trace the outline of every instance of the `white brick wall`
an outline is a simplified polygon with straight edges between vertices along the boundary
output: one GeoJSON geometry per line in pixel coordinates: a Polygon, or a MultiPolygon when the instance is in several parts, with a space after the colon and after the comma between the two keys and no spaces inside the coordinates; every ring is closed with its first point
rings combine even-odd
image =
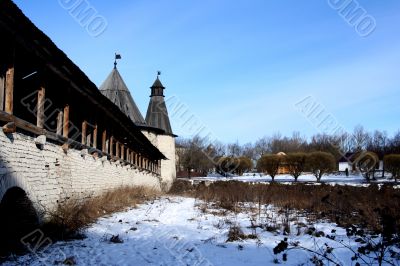
{"type": "Polygon", "coordinates": [[[163,135],[155,134],[152,132],[143,129],[142,133],[149,139],[151,143],[159,149],[167,158],[167,160],[161,160],[161,176],[164,189],[169,189],[176,178],[176,161],[175,142],[175,138],[171,136],[167,135],[163,135]]]}
{"type": "Polygon", "coordinates": [[[36,147],[33,138],[19,133],[6,135],[0,130],[0,201],[8,189],[15,186],[22,188],[28,195],[38,209],[42,205],[50,209],[55,206],[57,201],[65,197],[77,196],[82,198],[94,194],[99,194],[108,190],[122,186],[145,186],[161,190],[160,177],[145,171],[141,172],[128,166],[124,166],[117,162],[104,161],[97,159],[90,155],[86,155],[84,159],[81,155],[81,151],[70,149],[65,154],[60,146],[47,142],[42,150],[36,147]]]}

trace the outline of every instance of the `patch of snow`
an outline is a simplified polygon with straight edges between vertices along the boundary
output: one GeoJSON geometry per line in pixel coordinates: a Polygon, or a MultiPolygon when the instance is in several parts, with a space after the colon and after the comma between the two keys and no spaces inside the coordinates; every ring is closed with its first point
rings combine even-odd
{"type": "MultiPolygon", "coordinates": [[[[203,207],[206,203],[192,198],[176,197],[162,197],[158,199],[142,204],[137,208],[117,213],[100,219],[86,230],[86,239],[66,242],[58,242],[37,252],[20,257],[13,261],[7,262],[3,265],[52,265],[61,264],[67,258],[73,258],[77,265],[255,265],[274,265],[277,259],[282,262],[279,256],[273,254],[273,248],[287,236],[291,242],[298,242],[302,246],[309,249],[317,250],[327,244],[336,248],[332,253],[342,265],[351,265],[352,252],[340,246],[338,242],[324,237],[314,237],[305,233],[309,225],[306,218],[292,213],[297,223],[289,221],[291,234],[284,236],[284,230],[280,226],[268,230],[260,228],[256,224],[280,224],[284,216],[276,211],[272,205],[262,206],[261,212],[257,212],[255,203],[241,203],[242,209],[241,213],[235,213],[213,207],[212,203],[208,203],[206,212],[203,207]],[[259,239],[246,239],[242,241],[226,242],[229,229],[234,225],[238,225],[243,230],[244,234],[256,234],[259,239]],[[122,243],[113,243],[109,240],[114,236],[118,236],[122,243]]],[[[288,253],[288,260],[285,265],[310,265],[311,253],[301,249],[294,249],[288,253]]],[[[331,234],[334,229],[337,236],[347,240],[346,231],[329,222],[319,222],[312,225],[316,231],[323,231],[325,236],[331,234]]],[[[356,247],[357,243],[349,239],[349,246],[356,247]]]]}

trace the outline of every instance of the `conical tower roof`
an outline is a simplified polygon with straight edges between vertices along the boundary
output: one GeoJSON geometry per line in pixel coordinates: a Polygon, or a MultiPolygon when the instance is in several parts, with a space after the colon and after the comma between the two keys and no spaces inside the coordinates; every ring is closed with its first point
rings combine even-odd
{"type": "Polygon", "coordinates": [[[143,117],[133,99],[128,88],[127,87],[120,74],[116,67],[114,68],[100,87],[101,93],[114,103],[117,107],[137,125],[147,125],[143,117]]]}
{"type": "Polygon", "coordinates": [[[173,135],[172,130],[169,119],[167,108],[164,100],[164,96],[163,92],[165,88],[160,81],[158,75],[151,89],[151,96],[146,116],[146,122],[148,126],[154,127],[163,130],[167,134],[173,135]]]}

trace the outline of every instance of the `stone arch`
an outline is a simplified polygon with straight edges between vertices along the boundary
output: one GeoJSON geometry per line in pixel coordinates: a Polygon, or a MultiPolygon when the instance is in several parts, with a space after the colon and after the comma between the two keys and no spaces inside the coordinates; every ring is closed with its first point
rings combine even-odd
{"type": "Polygon", "coordinates": [[[33,197],[31,188],[30,187],[26,180],[22,175],[17,173],[13,174],[9,173],[4,174],[6,175],[0,176],[0,201],[1,203],[3,197],[7,191],[11,188],[16,187],[18,187],[25,191],[25,192],[31,200],[35,200],[37,199],[33,197]]]}
{"type": "Polygon", "coordinates": [[[25,191],[19,187],[15,186],[8,189],[3,195],[0,204],[0,236],[1,234],[0,243],[0,255],[6,255],[10,252],[23,252],[26,247],[22,244],[21,239],[39,227],[39,218],[32,202],[25,191]]]}

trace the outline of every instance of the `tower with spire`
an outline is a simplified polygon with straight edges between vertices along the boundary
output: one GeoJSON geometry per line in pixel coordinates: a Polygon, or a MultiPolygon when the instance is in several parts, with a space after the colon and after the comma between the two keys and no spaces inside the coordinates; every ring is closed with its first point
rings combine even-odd
{"type": "Polygon", "coordinates": [[[164,91],[165,87],[162,84],[159,78],[160,73],[159,71],[157,77],[152,86],[150,87],[151,91],[150,100],[147,111],[146,116],[146,121],[147,125],[153,127],[158,128],[163,130],[165,134],[173,135],[169,119],[168,113],[164,99],[164,91]]]}
{"type": "MultiPolygon", "coordinates": [[[[111,72],[106,79],[99,88],[102,94],[110,100],[127,116],[137,125],[144,125],[146,124],[144,119],[131,95],[129,90],[121,76],[117,68],[117,64],[115,60],[114,67],[111,72]]],[[[116,55],[116,59],[120,59],[120,56],[116,55]]]]}
{"type": "Polygon", "coordinates": [[[160,80],[161,71],[158,71],[156,79],[151,87],[150,101],[148,107],[145,120],[147,127],[142,127],[142,132],[169,160],[161,160],[161,176],[171,184],[176,177],[176,165],[175,142],[176,135],[173,134],[166,105],[164,99],[164,92],[165,88],[160,80]]]}
{"type": "Polygon", "coordinates": [[[111,101],[128,117],[140,128],[142,133],[151,141],[151,143],[161,151],[168,160],[161,160],[161,187],[168,190],[176,176],[175,139],[176,135],[174,135],[171,126],[166,105],[164,99],[164,92],[165,88],[160,81],[160,71],[158,71],[156,79],[151,87],[150,101],[148,107],[146,115],[146,119],[144,119],[135,102],[128,88],[120,74],[117,68],[117,59],[121,59],[121,55],[115,54],[114,68],[100,87],[100,92],[111,101]]]}

